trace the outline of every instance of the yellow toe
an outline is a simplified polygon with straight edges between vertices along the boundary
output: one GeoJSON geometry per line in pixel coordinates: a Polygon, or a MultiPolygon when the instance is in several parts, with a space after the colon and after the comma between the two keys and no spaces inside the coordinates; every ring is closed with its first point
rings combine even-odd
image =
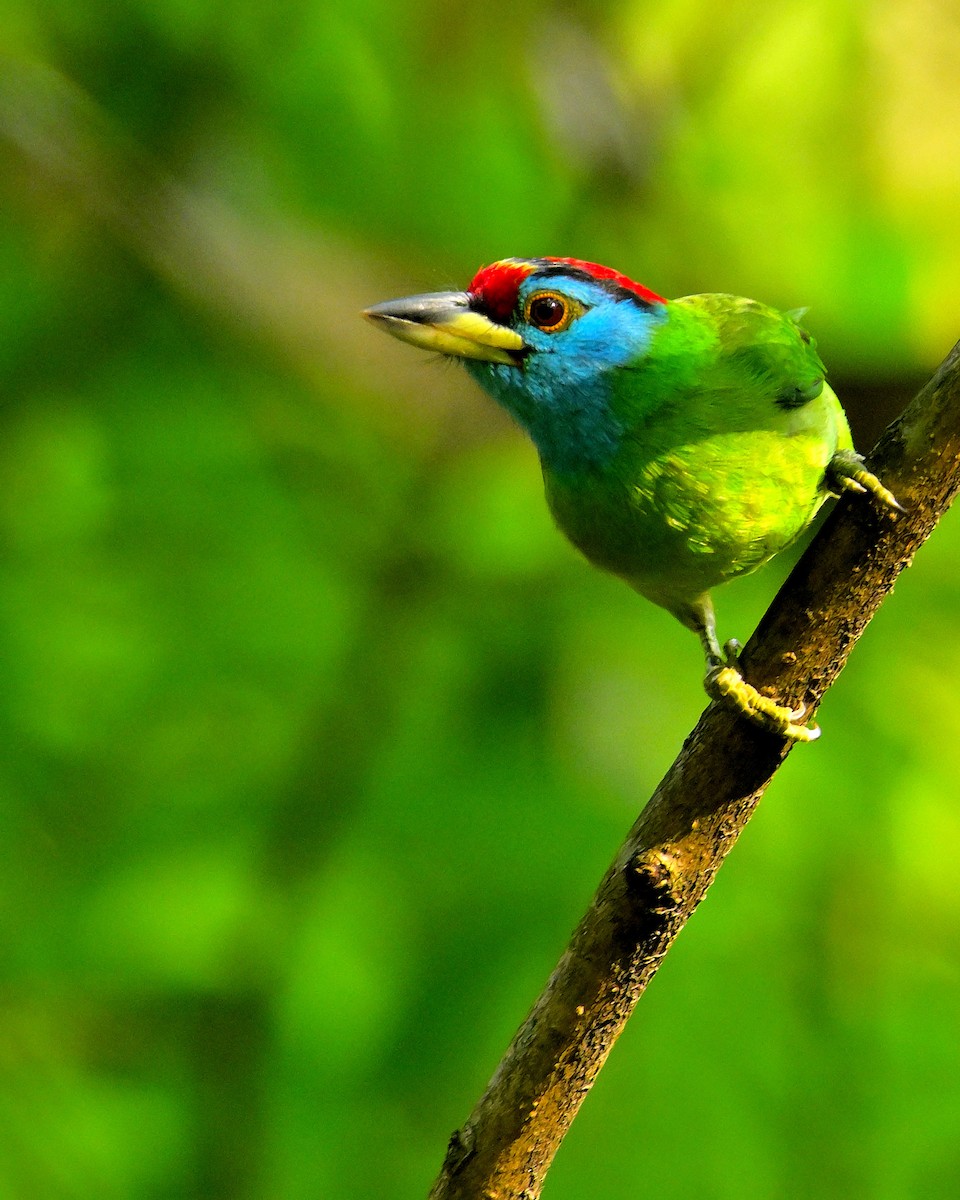
{"type": "Polygon", "coordinates": [[[819,727],[802,725],[796,723],[807,713],[805,708],[794,710],[778,704],[745,681],[736,667],[727,664],[714,667],[708,672],[705,681],[705,688],[709,695],[727,702],[756,724],[789,740],[811,742],[819,738],[821,731],[819,727]]]}

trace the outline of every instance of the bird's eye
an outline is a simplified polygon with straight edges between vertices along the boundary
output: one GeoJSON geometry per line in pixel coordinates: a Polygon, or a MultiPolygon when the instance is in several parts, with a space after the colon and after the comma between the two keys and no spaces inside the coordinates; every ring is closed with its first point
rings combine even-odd
{"type": "Polygon", "coordinates": [[[554,292],[538,292],[530,296],[526,304],[524,316],[526,321],[545,332],[552,333],[559,332],[567,328],[575,317],[580,314],[581,308],[554,292]]]}

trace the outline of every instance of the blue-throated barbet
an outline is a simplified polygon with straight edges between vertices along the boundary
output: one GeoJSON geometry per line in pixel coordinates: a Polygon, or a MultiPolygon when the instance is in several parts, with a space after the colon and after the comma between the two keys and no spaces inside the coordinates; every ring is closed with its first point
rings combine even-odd
{"type": "Polygon", "coordinates": [[[884,507],[897,511],[900,505],[855,453],[845,414],[829,384],[813,340],[792,315],[731,294],[702,294],[669,301],[610,268],[568,258],[504,259],[480,270],[466,291],[414,296],[373,306],[364,314],[398,339],[463,360],[469,372],[527,431],[540,455],[548,505],[560,528],[592,563],[619,576],[698,634],[706,653],[708,693],[726,698],[751,720],[789,739],[814,740],[820,728],[799,723],[806,716],[761,694],[741,677],[736,641],[719,644],[709,588],[759,567],[803,532],[828,496],[846,489],[872,494],[884,507]]]}

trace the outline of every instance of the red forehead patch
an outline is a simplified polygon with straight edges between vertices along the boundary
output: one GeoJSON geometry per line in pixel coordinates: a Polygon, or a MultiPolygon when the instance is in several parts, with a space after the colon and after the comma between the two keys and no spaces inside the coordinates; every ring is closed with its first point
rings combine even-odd
{"type": "Polygon", "coordinates": [[[510,316],[516,305],[518,290],[523,280],[537,269],[537,263],[513,259],[506,259],[494,263],[480,269],[469,286],[468,291],[482,301],[485,310],[494,320],[503,321],[510,316]]]}
{"type": "Polygon", "coordinates": [[[524,279],[541,269],[549,267],[565,267],[603,282],[610,283],[634,294],[647,303],[666,303],[664,298],[614,269],[574,258],[546,257],[533,260],[505,259],[486,266],[478,272],[467,290],[482,301],[485,309],[494,320],[504,321],[510,316],[516,305],[518,290],[524,279]]]}

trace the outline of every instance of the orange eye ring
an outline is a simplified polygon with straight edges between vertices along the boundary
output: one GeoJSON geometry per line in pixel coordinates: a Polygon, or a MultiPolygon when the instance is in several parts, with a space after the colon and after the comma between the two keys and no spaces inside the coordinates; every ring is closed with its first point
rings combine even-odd
{"type": "Polygon", "coordinates": [[[547,333],[555,333],[564,331],[583,310],[576,302],[554,291],[537,291],[527,298],[524,308],[524,321],[547,333]]]}

